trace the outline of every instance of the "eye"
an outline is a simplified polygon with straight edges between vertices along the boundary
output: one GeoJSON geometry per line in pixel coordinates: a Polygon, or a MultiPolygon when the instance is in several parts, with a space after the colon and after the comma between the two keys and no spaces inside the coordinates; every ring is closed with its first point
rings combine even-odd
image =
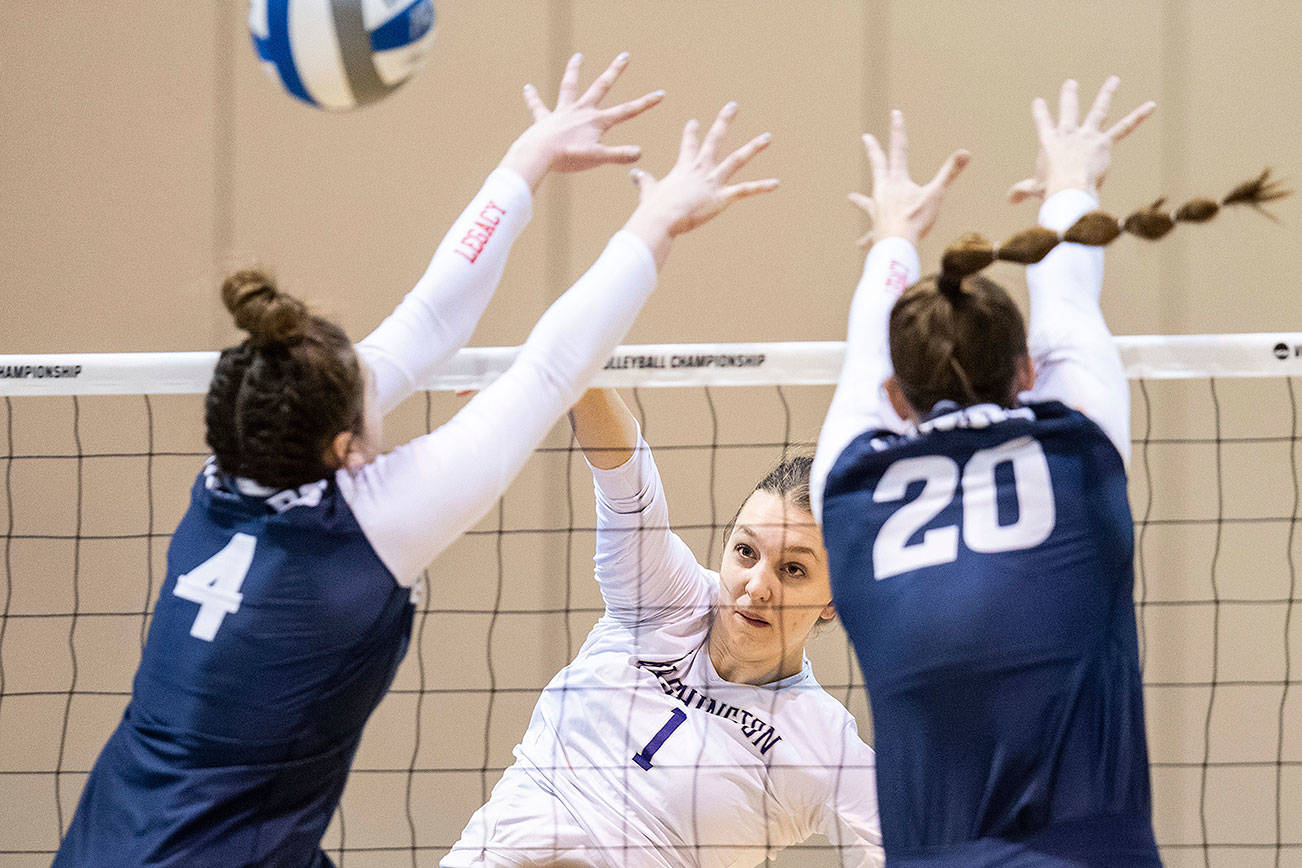
{"type": "Polygon", "coordinates": [[[784,572],[789,576],[793,578],[803,578],[807,576],[807,571],[802,565],[796,562],[790,562],[784,566],[784,572]]]}
{"type": "Polygon", "coordinates": [[[734,550],[738,556],[744,559],[755,559],[756,555],[752,547],[745,543],[739,543],[734,546],[734,550]]]}

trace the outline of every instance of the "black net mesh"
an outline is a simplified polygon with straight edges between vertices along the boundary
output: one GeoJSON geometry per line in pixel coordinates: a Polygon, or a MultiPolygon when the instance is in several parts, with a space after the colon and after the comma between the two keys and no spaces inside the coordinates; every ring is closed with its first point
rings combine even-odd
{"type": "MultiPolygon", "coordinates": [[[[1297,601],[1298,409],[1292,379],[1154,380],[1134,383],[1131,491],[1137,538],[1136,600],[1145,678],[1156,831],[1167,865],[1302,865],[1302,697],[1291,662],[1302,655],[1302,619],[1293,616],[1297,601]]],[[[2,425],[3,586],[0,619],[0,861],[7,865],[48,865],[98,751],[122,714],[165,563],[167,543],[205,456],[198,396],[4,398],[2,425]]],[[[342,805],[323,845],[340,866],[431,864],[447,850],[509,764],[540,690],[574,655],[603,608],[591,574],[594,528],[591,477],[564,424],[555,429],[496,508],[430,566],[416,617],[411,652],[365,733],[342,805]]],[[[829,387],[780,387],[640,389],[627,394],[664,477],[673,526],[704,563],[717,569],[722,529],[758,478],[793,444],[812,444],[830,395],[829,387]]],[[[854,713],[871,743],[868,707],[853,654],[838,627],[812,640],[809,651],[819,681],[854,713]]],[[[388,440],[398,443],[448,418],[464,399],[429,392],[406,403],[387,420],[388,440]]],[[[819,837],[779,855],[778,865],[838,865],[836,853],[819,837]]]]}

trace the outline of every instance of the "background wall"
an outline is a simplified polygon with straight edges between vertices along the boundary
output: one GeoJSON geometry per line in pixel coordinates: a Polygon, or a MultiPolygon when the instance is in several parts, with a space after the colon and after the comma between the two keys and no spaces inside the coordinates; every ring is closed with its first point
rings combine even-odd
{"type": "MultiPolygon", "coordinates": [[[[884,135],[889,108],[908,117],[915,175],[928,175],[955,146],[975,154],[922,251],[925,270],[949,239],[972,228],[998,239],[1035,221],[1033,206],[1008,207],[1002,193],[1031,169],[1037,147],[1028,104],[1075,76],[1087,103],[1108,73],[1122,76],[1115,116],[1152,97],[1159,111],[1118,149],[1103,201],[1117,213],[1157,198],[1220,194],[1268,164],[1296,184],[1302,135],[1302,5],[1288,0],[1125,2],[906,0],[439,0],[436,45],[426,69],[383,103],[348,114],[326,114],[291,100],[257,68],[240,2],[55,4],[9,0],[0,45],[0,353],[217,349],[237,337],[215,291],[231,265],[262,262],[361,338],[418,278],[443,231],[528,121],[519,87],[533,81],[550,103],[566,57],[583,50],[586,82],[621,49],[633,59],[612,100],[666,88],[664,104],[613,134],[612,141],[643,145],[643,168],[660,175],[671,165],[682,123],[738,99],[737,140],[770,129],[775,140],[746,176],[782,178],[780,192],[746,203],[678,244],[628,342],[838,340],[862,259],[853,242],[865,225],[843,194],[868,188],[860,132],[884,135]]],[[[414,825],[430,851],[456,834],[493,776],[477,769],[507,763],[539,687],[574,651],[593,616],[578,612],[557,626],[527,619],[489,629],[488,617],[444,615],[421,641],[425,659],[452,663],[425,681],[414,654],[369,730],[357,767],[406,769],[410,761],[470,770],[433,780],[417,776],[414,825]],[[520,688],[491,700],[483,693],[418,697],[416,687],[483,688],[491,649],[498,682],[520,688]],[[429,720],[423,747],[393,736],[420,714],[429,720]],[[491,727],[456,724],[495,701],[491,727]]],[[[1300,330],[1294,297],[1302,277],[1302,207],[1295,198],[1275,206],[1279,225],[1237,212],[1152,245],[1125,238],[1111,248],[1103,308],[1116,334],[1300,330]]],[[[102,689],[101,698],[78,700],[74,722],[53,751],[50,736],[70,704],[63,695],[6,700],[0,712],[0,849],[40,865],[60,834],[43,768],[71,769],[58,779],[65,824],[90,763],[124,706],[143,617],[82,621],[80,643],[100,631],[111,652],[84,651],[80,671],[69,662],[69,632],[46,621],[16,621],[2,637],[7,693],[34,684],[102,689]]],[[[635,191],[620,168],[546,180],[501,286],[471,344],[519,344],[541,311],[592,261],[635,204],[635,191]]],[[[16,473],[8,515],[34,527],[67,524],[76,491],[89,492],[83,524],[169,532],[197,462],[185,456],[151,459],[149,479],[121,482],[140,462],[90,462],[79,480],[65,462],[16,473]]],[[[72,612],[100,593],[104,607],[141,608],[151,592],[119,551],[45,547],[14,547],[9,613],[72,612]],[[118,569],[137,600],[112,601],[118,569]]],[[[499,576],[505,605],[540,608],[572,593],[576,605],[596,605],[586,573],[592,538],[579,531],[508,542],[499,576]],[[569,567],[539,571],[544,556],[569,567]]],[[[96,443],[107,452],[146,435],[139,398],[79,410],[48,402],[37,419],[6,408],[10,450],[54,455],[96,443]]],[[[728,449],[660,456],[677,522],[724,521],[772,456],[728,449]],[[716,460],[715,504],[701,487],[716,460]]],[[[566,473],[564,452],[531,464],[502,509],[482,526],[555,527],[591,511],[583,463],[566,473]]],[[[801,391],[787,414],[771,393],[715,393],[724,442],[812,438],[827,402],[827,390],[801,391]]],[[[446,609],[491,607],[495,536],[466,538],[434,565],[430,594],[446,609]]],[[[407,838],[408,809],[392,778],[356,773],[344,805],[351,846],[407,838]]],[[[1155,457],[1171,514],[1207,507],[1221,454],[1206,446],[1155,457]]],[[[1218,626],[1155,613],[1149,667],[1195,679],[1210,637],[1218,626]]],[[[700,395],[645,394],[652,445],[710,442],[711,409],[700,395]]],[[[1156,810],[1171,840],[1198,840],[1208,821],[1197,809],[1198,780],[1155,766],[1156,810]]],[[[1199,758],[1203,720],[1149,698],[1155,760],[1199,758]]],[[[1284,496],[1286,456],[1232,458],[1246,512],[1284,496]]],[[[1196,535],[1151,539],[1156,596],[1211,557],[1196,535]]],[[[155,450],[201,450],[197,402],[155,400],[155,450]]],[[[1163,431],[1206,434],[1209,398],[1167,397],[1159,387],[1150,397],[1163,431]]],[[[867,721],[842,639],[832,634],[816,650],[818,673],[867,721]]],[[[1231,563],[1251,594],[1254,579],[1286,575],[1283,556],[1261,564],[1262,539],[1241,538],[1231,563]]],[[[1224,785],[1244,809],[1211,819],[1231,836],[1263,814],[1249,797],[1267,784],[1250,777],[1224,785]]],[[[398,410],[394,438],[448,417],[457,402],[439,395],[398,410]]],[[[1274,383],[1224,411],[1237,420],[1289,404],[1292,394],[1274,383]]],[[[1285,768],[1302,829],[1302,727],[1289,731],[1285,768]]],[[[129,553],[161,580],[164,541],[148,538],[129,553]]],[[[1024,297],[1022,270],[998,265],[991,274],[1024,297]]],[[[1136,488],[1135,512],[1163,503],[1136,488]]],[[[408,863],[382,850],[352,860],[408,863]]],[[[1203,859],[1202,852],[1168,852],[1170,864],[1203,859]]],[[[686,535],[704,560],[711,534],[686,535]]],[[[1243,636],[1265,634],[1249,617],[1243,636]]]]}

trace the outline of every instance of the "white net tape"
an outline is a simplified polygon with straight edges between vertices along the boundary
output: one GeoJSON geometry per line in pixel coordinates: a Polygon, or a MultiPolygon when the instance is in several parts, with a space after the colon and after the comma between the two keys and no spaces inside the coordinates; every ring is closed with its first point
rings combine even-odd
{"type": "MultiPolygon", "coordinates": [[[[844,342],[786,342],[778,343],[710,343],[618,346],[592,384],[599,387],[740,386],[763,385],[827,385],[836,383],[844,352],[844,342]]],[[[0,395],[205,394],[217,357],[217,352],[178,352],[174,353],[133,353],[0,355],[0,395]]],[[[1241,377],[1281,377],[1302,375],[1302,333],[1261,333],[1220,335],[1122,336],[1115,338],[1128,376],[1133,379],[1167,379],[1241,377]]],[[[443,391],[483,388],[507,369],[520,349],[516,347],[482,347],[461,350],[420,388],[443,391]]]]}

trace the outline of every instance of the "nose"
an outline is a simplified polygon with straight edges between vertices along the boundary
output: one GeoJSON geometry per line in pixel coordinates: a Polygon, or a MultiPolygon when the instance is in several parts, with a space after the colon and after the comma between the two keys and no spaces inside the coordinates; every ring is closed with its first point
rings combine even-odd
{"type": "Polygon", "coordinates": [[[761,603],[772,602],[774,597],[776,583],[776,578],[762,561],[753,566],[746,575],[745,591],[753,603],[761,603]]]}

